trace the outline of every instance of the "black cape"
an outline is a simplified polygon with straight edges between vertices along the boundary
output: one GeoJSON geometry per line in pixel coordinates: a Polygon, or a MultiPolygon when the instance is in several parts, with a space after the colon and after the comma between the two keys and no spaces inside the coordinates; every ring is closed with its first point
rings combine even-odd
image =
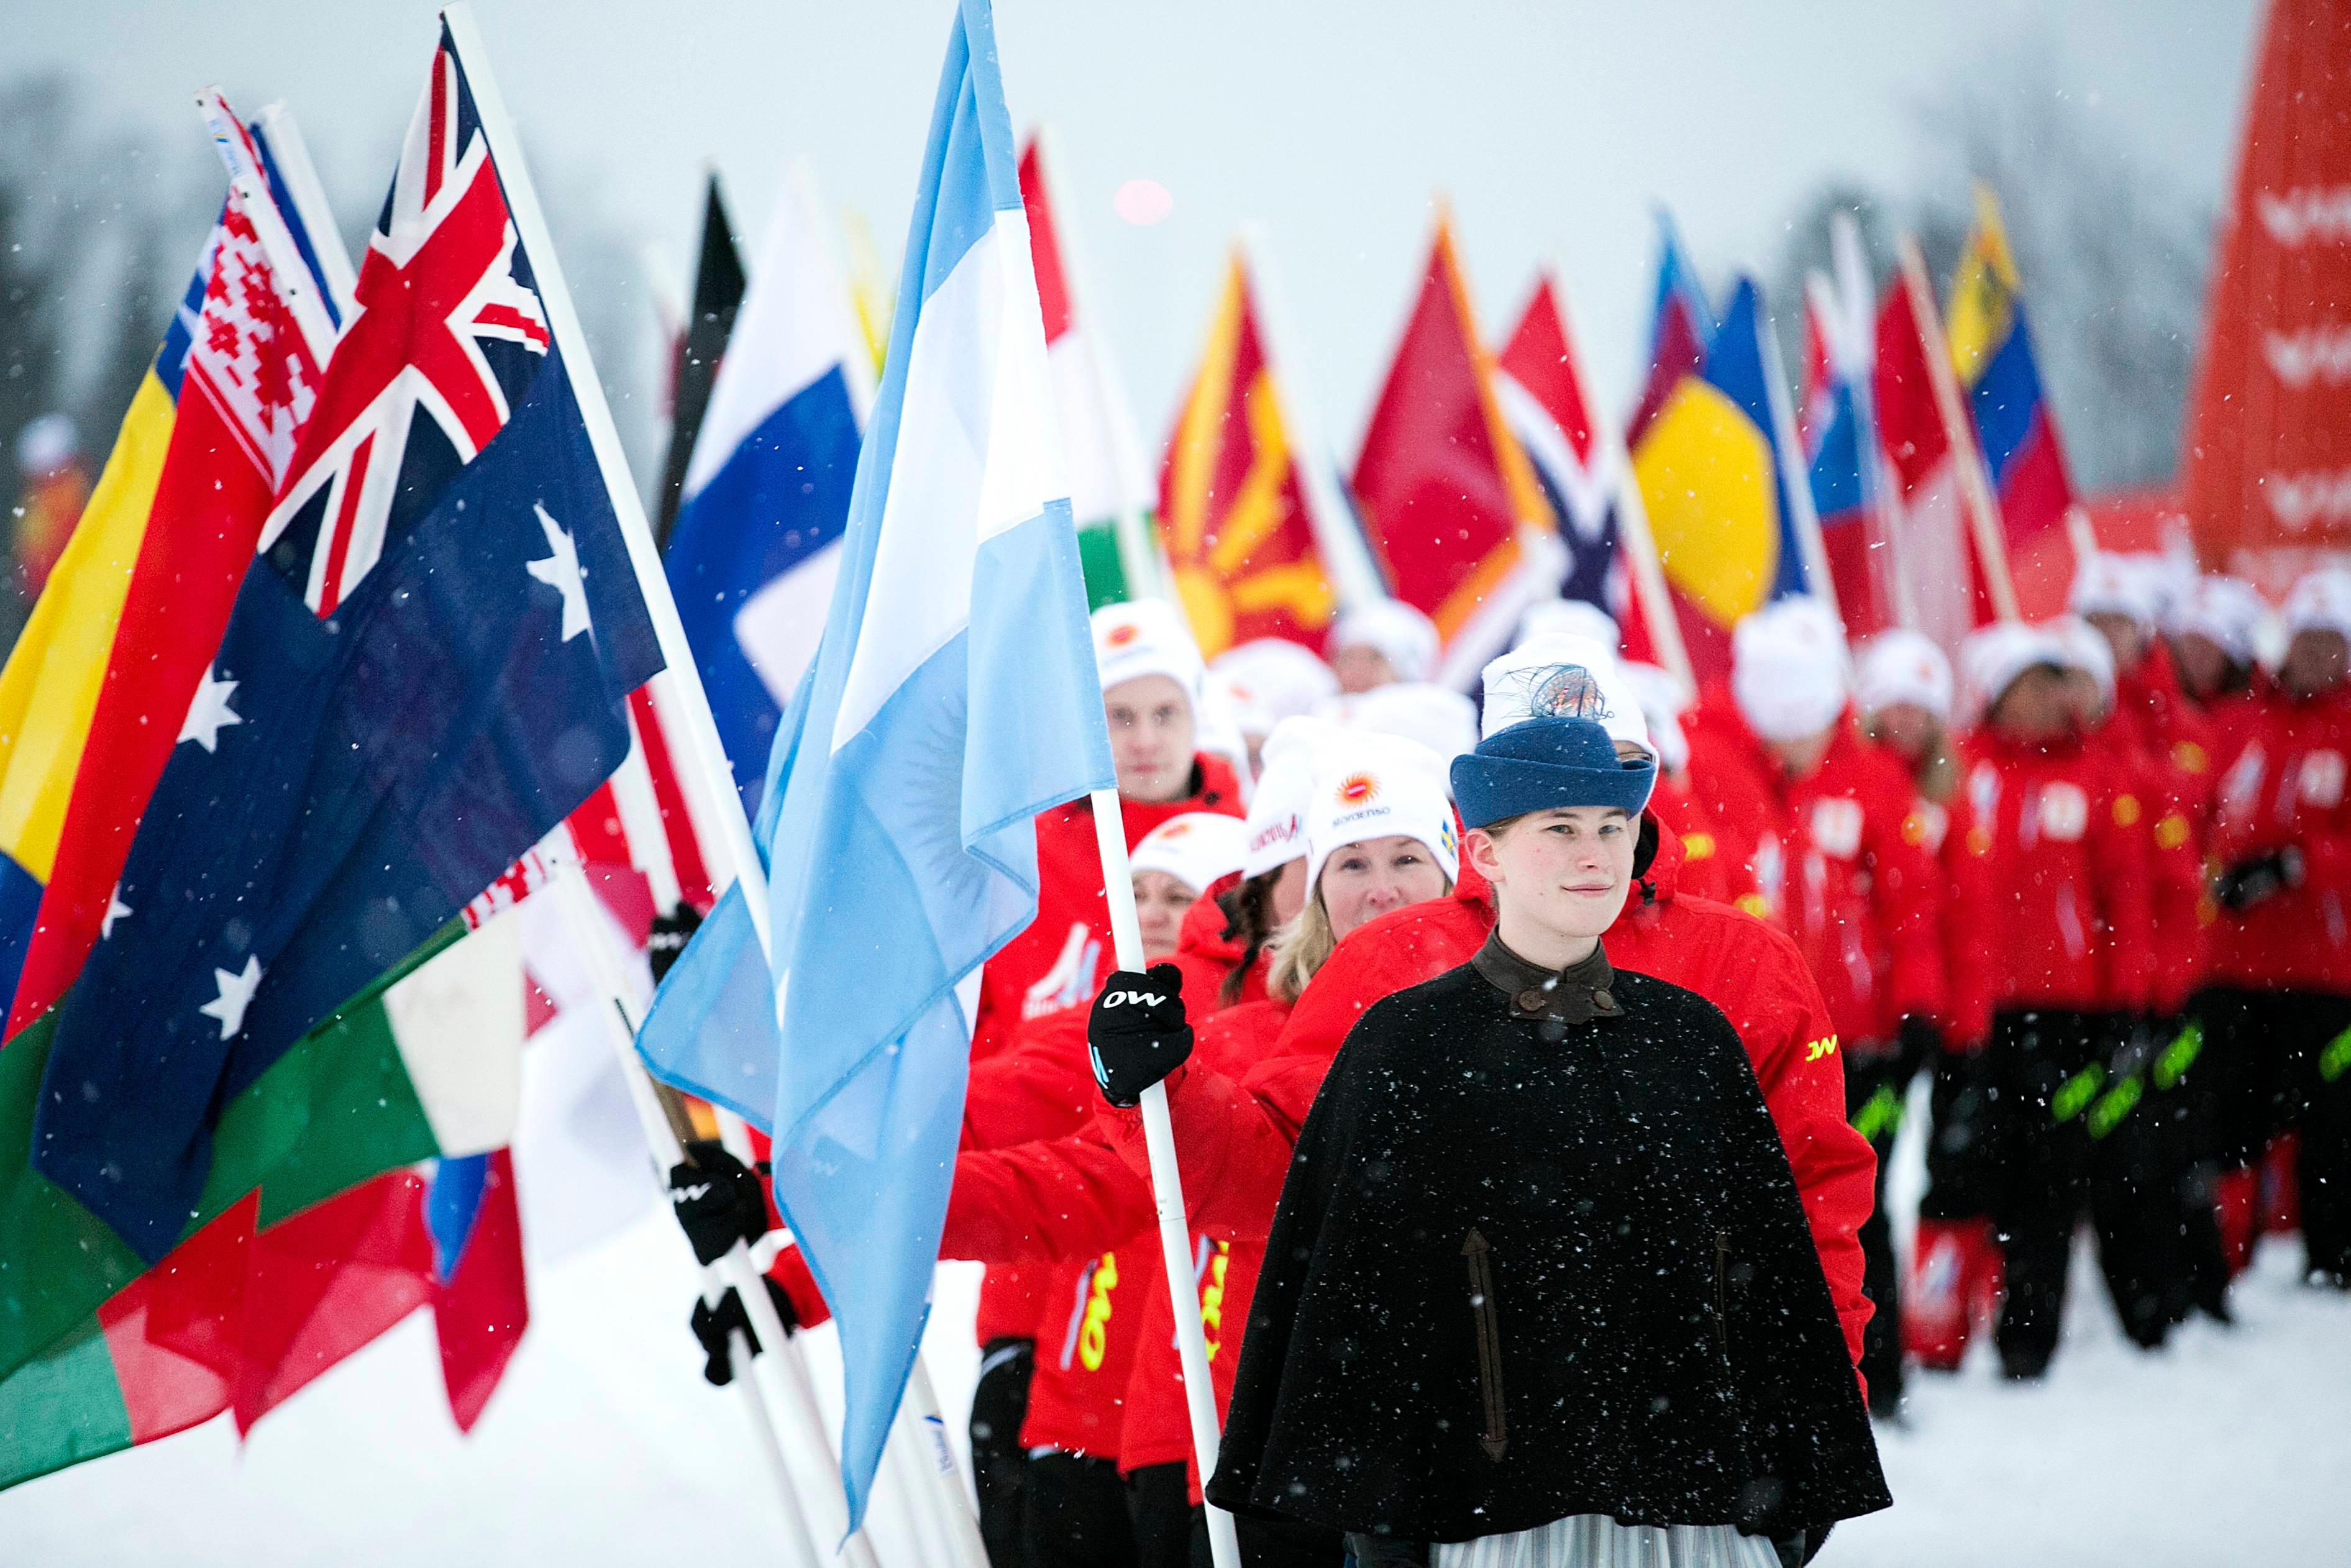
{"type": "Polygon", "coordinates": [[[1426,1542],[1464,1541],[1591,1512],[1644,1525],[1728,1523],[1768,1534],[1819,1526],[1889,1505],[1866,1415],[1786,1158],[1736,1032],[1718,1009],[1693,992],[1637,974],[1614,974],[1600,1017],[1533,1017],[1469,965],[1368,1009],[1336,1057],[1299,1139],[1252,1302],[1210,1500],[1233,1511],[1426,1542]]]}

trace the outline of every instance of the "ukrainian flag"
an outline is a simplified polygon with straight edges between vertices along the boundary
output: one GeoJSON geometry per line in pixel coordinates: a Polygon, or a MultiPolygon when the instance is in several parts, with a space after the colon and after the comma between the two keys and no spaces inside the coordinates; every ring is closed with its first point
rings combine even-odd
{"type": "Polygon", "coordinates": [[[1976,186],[1977,221],[1952,279],[1948,328],[1951,361],[1968,400],[1980,450],[1999,497],[2004,532],[2011,552],[2062,519],[2074,503],[2056,424],[2041,381],[2021,290],[2021,279],[1995,198],[1987,185],[1976,186]]]}
{"type": "Polygon", "coordinates": [[[1632,462],[1657,551],[1700,679],[1728,671],[1729,632],[1738,620],[1776,599],[1811,590],[1793,502],[1773,436],[1777,423],[1761,334],[1766,328],[1755,281],[1741,277],[1696,372],[1681,379],[1635,446],[1632,462]]]}

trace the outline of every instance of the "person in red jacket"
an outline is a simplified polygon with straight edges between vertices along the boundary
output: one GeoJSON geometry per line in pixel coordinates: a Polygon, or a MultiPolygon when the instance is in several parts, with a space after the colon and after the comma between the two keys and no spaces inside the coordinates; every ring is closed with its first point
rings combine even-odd
{"type": "MultiPolygon", "coordinates": [[[[2069,654],[2049,630],[2010,623],[1978,632],[1963,652],[1971,682],[1988,698],[1987,722],[1965,748],[1962,783],[1973,819],[1951,914],[1978,935],[1982,965],[1968,972],[1951,1007],[1961,1038],[1987,1040],[1981,1061],[1992,1112],[1978,1187],[2005,1241],[2006,1292],[1995,1336],[2005,1374],[2019,1380],[2043,1376],[2056,1346],[2074,1227],[2087,1202],[2092,1148],[2085,1119],[2107,1076],[2111,1014],[2144,1012],[2153,978],[2146,820],[2129,763],[2085,744],[2066,673],[2069,654]]],[[[1938,1186],[1952,1173],[1929,1169],[1938,1186]]]]}
{"type": "Polygon", "coordinates": [[[2311,573],[2297,583],[2283,610],[2289,640],[2275,694],[2262,703],[2262,722],[2220,779],[2213,837],[2220,916],[2215,930],[2215,1026],[2231,1057],[2221,1118],[2226,1156],[2234,1167],[2250,1170],[2272,1141],[2290,1128],[2298,1133],[2295,1189],[2310,1276],[2343,1288],[2351,1282],[2351,807],[2346,801],[2346,762],[2351,756],[2351,572],[2335,569],[2311,573]]]}
{"type": "MultiPolygon", "coordinates": [[[[1161,602],[1107,605],[1092,616],[1093,642],[1129,850],[1164,821],[1194,810],[1241,815],[1242,794],[1228,763],[1195,747],[1204,664],[1179,612],[1161,602]]],[[[984,966],[972,1057],[978,1063],[1008,1045],[1025,1022],[1091,1000],[1108,963],[1111,940],[1092,808],[1083,799],[1039,816],[1037,827],[1039,892],[1037,917],[984,966]]],[[[1017,1505],[999,1500],[1013,1496],[1026,1461],[1016,1441],[1029,1360],[1024,1346],[1046,1306],[1041,1285],[1016,1269],[991,1269],[983,1285],[975,1332],[985,1352],[974,1408],[974,1459],[984,1531],[994,1552],[1020,1538],[1017,1505]]]]}
{"type": "MultiPolygon", "coordinates": [[[[1613,963],[1696,991],[1722,1009],[1740,1036],[1791,1163],[1851,1357],[1858,1364],[1870,1312],[1857,1231],[1872,1212],[1876,1159],[1867,1143],[1847,1124],[1837,1036],[1817,988],[1791,942],[1750,915],[1675,893],[1682,851],[1671,830],[1645,816],[1635,863],[1635,893],[1606,936],[1613,963]]],[[[1341,941],[1299,998],[1272,1053],[1238,1079],[1194,1063],[1167,1080],[1186,1196],[1196,1226],[1261,1227],[1286,1175],[1293,1145],[1328,1065],[1357,1017],[1375,1000],[1468,962],[1492,931],[1496,914],[1484,883],[1467,872],[1452,895],[1373,919],[1341,941]]],[[[1637,703],[1625,692],[1612,655],[1587,644],[1583,663],[1544,664],[1520,651],[1489,666],[1484,722],[1490,732],[1535,713],[1600,717],[1621,750],[1648,755],[1637,703]]],[[[1114,1110],[1102,1113],[1106,1129],[1137,1170],[1144,1162],[1139,1117],[1114,1110]]]]}
{"type": "Polygon", "coordinates": [[[1264,998],[1265,952],[1273,933],[1296,915],[1304,902],[1305,869],[1304,805],[1321,757],[1343,739],[1343,731],[1324,720],[1295,716],[1278,723],[1263,748],[1264,765],[1246,816],[1243,865],[1235,879],[1217,884],[1187,914],[1174,961],[1183,975],[1186,1009],[1201,1019],[1222,1008],[1264,998]]]}
{"type": "MultiPolygon", "coordinates": [[[[1936,1018],[1943,1004],[1938,875],[1924,846],[1926,829],[1909,774],[1896,757],[1863,737],[1849,713],[1846,649],[1833,615],[1811,601],[1787,601],[1744,619],[1735,632],[1730,704],[1713,707],[1692,727],[1692,775],[1701,805],[1724,828],[1729,860],[1754,867],[1757,913],[1791,936],[1827,1000],[1843,1059],[1847,1114],[1858,1123],[1865,1108],[1902,1098],[1915,1071],[1942,1054],[1936,1018]]],[[[1897,1412],[1902,1392],[1897,1262],[1884,1209],[1883,1175],[1895,1128],[1882,1116],[1871,1127],[1882,1183],[1861,1239],[1867,1263],[1866,1288],[1876,1309],[1863,1364],[1876,1416],[1897,1412]]]]}

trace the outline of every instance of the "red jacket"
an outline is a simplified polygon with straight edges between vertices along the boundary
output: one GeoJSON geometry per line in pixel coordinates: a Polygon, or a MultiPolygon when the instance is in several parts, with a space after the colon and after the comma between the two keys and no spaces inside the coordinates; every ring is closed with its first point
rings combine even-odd
{"type": "Polygon", "coordinates": [[[2346,768],[2351,758],[2351,685],[2303,701],[2275,691],[2251,706],[2247,739],[2220,777],[2212,836],[2213,857],[2221,870],[2292,845],[2302,855],[2302,881],[2246,910],[2220,910],[2214,930],[2213,978],[2238,986],[2351,994],[2351,807],[2346,807],[2346,768]]]}
{"type": "Polygon", "coordinates": [[[1792,936],[1823,993],[1841,1039],[1851,1048],[1889,1041],[1904,1014],[1938,1014],[1944,1004],[1937,873],[1923,846],[1926,827],[1914,810],[1919,798],[1907,770],[1894,755],[1863,737],[1848,720],[1841,721],[1818,769],[1803,779],[1791,778],[1771,758],[1735,711],[1721,707],[1701,714],[1689,728],[1694,787],[1721,837],[1726,859],[1752,870],[1756,904],[1740,904],[1792,936]]]}
{"type": "MultiPolygon", "coordinates": [[[[1876,1161],[1869,1144],[1847,1124],[1837,1038],[1819,992],[1789,940],[1751,917],[1709,901],[1676,896],[1681,848],[1669,830],[1658,829],[1656,848],[1627,905],[1604,939],[1611,964],[1687,988],[1716,1003],[1740,1035],[1788,1155],[1850,1351],[1857,1363],[1871,1307],[1863,1291],[1863,1259],[1856,1233],[1872,1211],[1876,1161]]],[[[1491,931],[1496,917],[1487,886],[1467,868],[1455,895],[1392,912],[1349,934],[1301,998],[1270,1056],[1239,1077],[1189,1066],[1168,1082],[1187,1205],[1195,1227],[1226,1238],[1264,1237],[1289,1166],[1294,1143],[1331,1061],[1354,1021],[1372,1002],[1468,962],[1491,931]]],[[[1144,1159],[1138,1113],[1107,1109],[1097,1115],[1138,1169],[1144,1159]]]]}
{"type": "Polygon", "coordinates": [[[2141,791],[2153,819],[2150,838],[2151,915],[2158,964],[2150,999],[2155,1011],[2168,1015],[2179,1013],[2202,980],[2209,959],[2208,934],[2216,912],[2207,891],[2205,852],[2210,834],[2219,743],[2206,716],[2180,695],[2168,655],[2158,642],[2136,669],[2118,676],[2114,715],[2101,736],[2135,749],[2142,762],[2141,791]]]}
{"type": "Polygon", "coordinates": [[[1982,1040],[1996,1011],[2036,1006],[2091,1011],[2143,1011],[2150,1002],[2154,972],[2147,811],[2137,792],[2139,762],[2126,748],[2093,746],[2077,736],[2033,745],[2013,742],[1987,730],[1971,736],[1962,749],[1962,783],[1971,821],[1963,854],[1954,862],[1951,917],[1972,936],[1979,955],[1951,1007],[1958,1034],[1966,1040],[1982,1040]]]}
{"type": "MultiPolygon", "coordinates": [[[[1044,813],[1036,820],[1040,887],[1037,916],[985,965],[971,1054],[976,1063],[1006,1048],[1026,1021],[1068,1008],[1090,1004],[1102,977],[1115,966],[1091,801],[1081,800],[1044,813]]],[[[1239,815],[1243,809],[1235,776],[1224,761],[1202,752],[1196,756],[1196,791],[1177,801],[1155,803],[1122,800],[1122,821],[1130,852],[1153,828],[1177,815],[1197,810],[1239,815]]],[[[1046,1305],[1041,1285],[1012,1269],[991,1269],[983,1285],[977,1330],[980,1341],[1026,1334],[1046,1305]]]]}
{"type": "MultiPolygon", "coordinates": [[[[1227,978],[1246,953],[1242,942],[1223,936],[1228,921],[1217,898],[1241,880],[1237,873],[1219,879],[1187,910],[1179,933],[1177,950],[1173,960],[1183,976],[1182,995],[1187,1018],[1196,1023],[1227,1006],[1222,988],[1227,978]]],[[[1262,950],[1243,977],[1234,1005],[1264,999],[1267,963],[1262,950]]]]}
{"type": "MultiPolygon", "coordinates": [[[[1003,1047],[1024,1020],[1093,999],[1101,978],[1113,967],[1109,924],[1091,802],[1082,799],[1040,815],[1036,821],[1040,886],[1037,915],[1030,925],[991,957],[985,967],[973,1048],[976,1060],[1003,1047]]],[[[1148,803],[1122,800],[1123,826],[1130,852],[1151,830],[1177,815],[1201,810],[1239,816],[1244,809],[1234,775],[1227,763],[1204,752],[1196,757],[1196,791],[1176,801],[1148,803]]]]}
{"type": "Polygon", "coordinates": [[[1721,842],[1713,817],[1685,783],[1667,777],[1661,770],[1648,807],[1649,813],[1672,831],[1681,842],[1684,858],[1678,880],[1679,894],[1727,903],[1755,891],[1744,867],[1733,867],[1720,852],[1721,842]]]}

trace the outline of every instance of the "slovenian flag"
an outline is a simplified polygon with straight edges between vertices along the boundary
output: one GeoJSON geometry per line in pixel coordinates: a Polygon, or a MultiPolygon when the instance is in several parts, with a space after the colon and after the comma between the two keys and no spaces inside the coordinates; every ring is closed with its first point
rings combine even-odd
{"type": "Polygon", "coordinates": [[[953,28],[909,235],[886,369],[861,457],[837,584],[813,672],[778,731],[756,837],[769,864],[773,967],[764,961],[740,885],[725,896],[667,979],[640,1040],[645,1060],[664,1079],[731,1106],[774,1132],[774,1193],[840,1324],[846,1382],[841,1466],[852,1530],[862,1519],[882,1449],[918,1346],[958,1142],[971,1023],[957,988],[1036,913],[1035,814],[1113,781],[1074,528],[1062,473],[1037,288],[987,0],[964,0],[953,28]]]}

